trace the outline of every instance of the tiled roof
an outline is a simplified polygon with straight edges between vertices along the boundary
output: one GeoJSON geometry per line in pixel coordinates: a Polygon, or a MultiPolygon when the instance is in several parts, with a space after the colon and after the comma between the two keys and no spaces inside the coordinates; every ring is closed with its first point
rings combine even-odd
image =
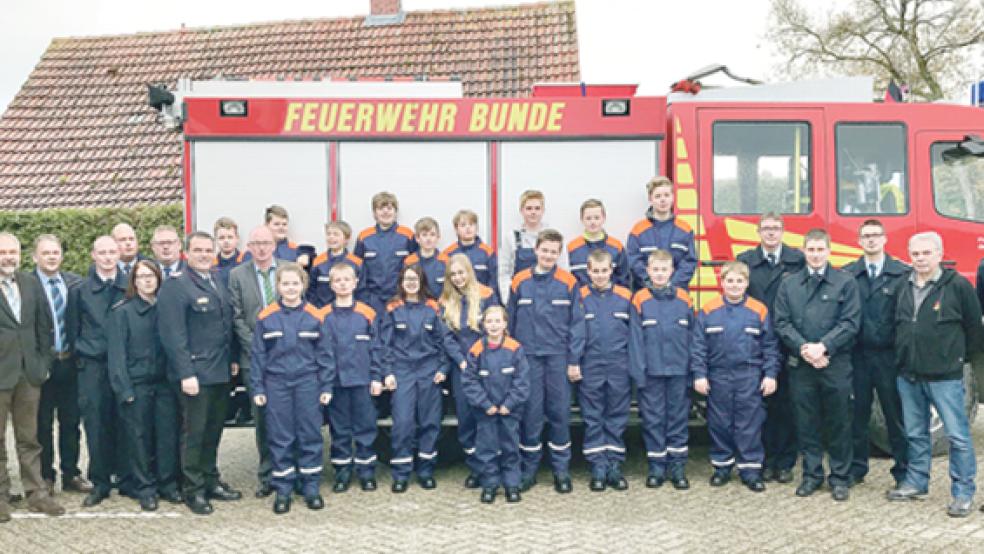
{"type": "Polygon", "coordinates": [[[431,78],[461,78],[465,96],[526,96],[535,82],[580,80],[580,72],[573,0],[514,6],[407,13],[402,25],[364,26],[364,17],[292,21],[104,37],[54,39],[0,121],[0,210],[162,204],[181,201],[181,145],[179,132],[167,130],[147,103],[146,83],[164,83],[173,89],[178,78],[207,79],[217,76],[240,78],[280,75],[288,77],[374,78],[425,75],[431,78]]]}

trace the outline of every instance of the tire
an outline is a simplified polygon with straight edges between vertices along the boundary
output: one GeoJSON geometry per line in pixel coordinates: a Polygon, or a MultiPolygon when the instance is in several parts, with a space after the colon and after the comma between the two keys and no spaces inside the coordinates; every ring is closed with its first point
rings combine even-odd
{"type": "MultiPolygon", "coordinates": [[[[972,426],[977,414],[979,398],[977,386],[984,374],[984,360],[975,359],[973,364],[969,363],[964,366],[965,406],[965,412],[972,426]]],[[[891,450],[884,418],[876,393],[874,398],[869,429],[872,446],[883,455],[890,455],[891,450]]],[[[947,454],[949,450],[949,444],[941,422],[934,410],[930,426],[932,449],[933,456],[947,454]]]]}

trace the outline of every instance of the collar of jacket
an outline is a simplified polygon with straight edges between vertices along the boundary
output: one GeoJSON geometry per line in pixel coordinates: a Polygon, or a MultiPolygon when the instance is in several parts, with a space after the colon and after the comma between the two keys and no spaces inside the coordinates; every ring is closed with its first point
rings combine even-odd
{"type": "Polygon", "coordinates": [[[155,305],[148,302],[141,297],[137,294],[130,300],[136,303],[136,310],[138,314],[143,315],[152,309],[155,305]]]}
{"type": "Polygon", "coordinates": [[[662,288],[656,288],[652,286],[649,286],[648,289],[653,297],[660,299],[672,298],[676,296],[676,289],[673,285],[669,285],[662,288]]]}
{"type": "MultiPolygon", "coordinates": [[[[801,271],[801,282],[805,283],[812,279],[814,271],[807,263],[801,271]]],[[[833,269],[828,260],[822,271],[820,281],[829,281],[829,275],[833,269]]]]}
{"type": "MultiPolygon", "coordinates": [[[[95,264],[91,264],[89,272],[90,289],[94,292],[101,292],[105,287],[105,280],[97,273],[95,264]]],[[[121,271],[117,270],[112,286],[122,291],[126,291],[126,279],[121,271]]]]}
{"type": "MultiPolygon", "coordinates": [[[[912,268],[886,253],[882,268],[880,275],[902,276],[908,274],[912,268]]],[[[858,277],[867,273],[868,271],[866,259],[862,256],[842,269],[850,272],[853,276],[858,277]]]]}
{"type": "Polygon", "coordinates": [[[553,268],[552,268],[546,272],[541,273],[537,271],[535,263],[532,269],[531,267],[532,278],[539,280],[550,278],[555,274],[557,269],[556,263],[553,268]]]}
{"type": "Polygon", "coordinates": [[[646,211],[646,218],[654,225],[666,224],[668,223],[672,224],[675,219],[675,213],[671,211],[669,219],[663,220],[659,220],[654,217],[652,205],[646,211]]]}

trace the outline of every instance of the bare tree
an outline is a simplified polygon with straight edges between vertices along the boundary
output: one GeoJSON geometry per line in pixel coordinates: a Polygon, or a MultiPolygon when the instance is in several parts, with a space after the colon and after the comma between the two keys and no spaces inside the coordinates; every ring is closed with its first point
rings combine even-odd
{"type": "Polygon", "coordinates": [[[814,76],[821,74],[872,75],[876,77],[876,86],[883,88],[891,80],[909,85],[912,96],[927,100],[936,100],[958,91],[978,77],[984,68],[984,0],[851,0],[827,11],[821,18],[798,0],[771,0],[771,23],[768,36],[785,58],[785,69],[795,75],[814,76]]]}

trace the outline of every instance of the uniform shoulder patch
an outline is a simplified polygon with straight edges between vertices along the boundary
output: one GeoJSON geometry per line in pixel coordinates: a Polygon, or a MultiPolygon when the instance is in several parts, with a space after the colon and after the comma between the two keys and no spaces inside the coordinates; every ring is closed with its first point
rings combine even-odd
{"type": "Polygon", "coordinates": [[[313,267],[314,266],[320,265],[328,261],[328,251],[319,254],[315,257],[312,263],[313,267]]]}
{"type": "Polygon", "coordinates": [[[304,311],[317,319],[321,322],[323,321],[325,314],[322,310],[307,302],[304,307],[304,311]]]}
{"type": "Polygon", "coordinates": [[[623,245],[621,241],[614,237],[610,235],[605,237],[605,244],[612,247],[620,252],[625,249],[625,245],[623,245]]]}
{"type": "Polygon", "coordinates": [[[554,278],[566,285],[569,291],[573,289],[576,285],[577,281],[575,277],[567,271],[560,268],[556,268],[558,269],[554,273],[554,278]]]}
{"type": "Polygon", "coordinates": [[[404,258],[404,266],[409,266],[414,264],[419,263],[420,259],[417,253],[413,253],[404,258]]]}
{"type": "Polygon", "coordinates": [[[692,227],[685,221],[678,217],[674,216],[674,225],[683,231],[688,233],[692,232],[692,227]]]}
{"type": "Polygon", "coordinates": [[[513,278],[511,285],[511,290],[515,293],[517,290],[519,285],[523,282],[531,278],[532,274],[532,269],[528,268],[517,273],[513,278]]]}
{"type": "Polygon", "coordinates": [[[375,310],[368,305],[362,302],[357,301],[354,306],[353,311],[363,316],[371,322],[375,319],[376,315],[375,310]]]}
{"type": "Polygon", "coordinates": [[[236,260],[237,263],[243,263],[248,255],[248,251],[243,250],[245,251],[240,252],[237,257],[236,260]]]}
{"type": "Polygon", "coordinates": [[[692,300],[688,292],[681,288],[676,288],[676,294],[677,298],[685,302],[689,306],[687,307],[692,307],[692,300]]]}
{"type": "Polygon", "coordinates": [[[296,249],[298,248],[298,244],[296,242],[288,240],[287,243],[288,248],[292,249],[296,249]]]}
{"type": "Polygon", "coordinates": [[[572,252],[577,249],[585,245],[586,241],[583,236],[579,236],[568,243],[567,248],[567,252],[572,252]]]}
{"type": "Polygon", "coordinates": [[[444,249],[441,253],[446,256],[450,256],[457,252],[458,247],[458,243],[456,242],[450,245],[444,249]]]}
{"type": "Polygon", "coordinates": [[[401,225],[397,225],[396,232],[411,240],[414,238],[414,232],[409,228],[401,225]]]}
{"type": "Polygon", "coordinates": [[[323,318],[325,318],[332,313],[333,309],[331,304],[327,304],[329,305],[326,305],[320,310],[323,318]]]}
{"type": "Polygon", "coordinates": [[[627,300],[631,300],[632,297],[631,292],[628,288],[617,285],[613,285],[613,293],[627,300]]]}
{"type": "Polygon", "coordinates": [[[358,236],[357,240],[362,241],[376,233],[376,229],[374,225],[365,229],[360,232],[358,236]]]}
{"type": "Polygon", "coordinates": [[[745,305],[747,307],[758,315],[761,321],[765,321],[768,313],[767,307],[761,302],[753,298],[747,297],[745,305]]]}
{"type": "Polygon", "coordinates": [[[448,259],[448,255],[443,252],[439,252],[436,257],[438,261],[440,261],[443,263],[447,263],[448,259]]]}
{"type": "Polygon", "coordinates": [[[219,265],[220,264],[220,260],[218,256],[217,256],[215,257],[214,257],[211,263],[211,266],[214,267],[219,265]]]}
{"type": "Polygon", "coordinates": [[[389,302],[386,306],[387,312],[391,312],[404,305],[403,300],[398,299],[389,302]]]}
{"type": "Polygon", "coordinates": [[[348,253],[344,259],[348,261],[360,269],[363,264],[363,259],[353,253],[348,253]]]}
{"type": "Polygon", "coordinates": [[[652,299],[652,293],[647,289],[641,289],[635,293],[632,299],[632,303],[637,311],[641,311],[641,305],[648,300],[652,299]]]}
{"type": "Polygon", "coordinates": [[[635,224],[632,228],[630,232],[631,235],[637,236],[641,234],[647,230],[652,227],[652,223],[646,218],[643,218],[635,224]]]}
{"type": "Polygon", "coordinates": [[[430,307],[432,309],[438,314],[440,314],[441,309],[439,304],[436,300],[432,299],[428,299],[427,301],[426,299],[426,305],[430,307]]]}
{"type": "Polygon", "coordinates": [[[480,298],[485,299],[490,298],[493,294],[493,290],[489,287],[486,286],[479,283],[479,292],[480,298]]]}
{"type": "Polygon", "coordinates": [[[495,253],[491,246],[481,242],[478,244],[478,248],[482,250],[487,256],[491,256],[495,253]]]}
{"type": "Polygon", "coordinates": [[[724,299],[720,296],[718,296],[705,303],[701,310],[706,314],[708,314],[724,305],[724,299]]]}
{"type": "Polygon", "coordinates": [[[258,320],[262,320],[280,311],[280,307],[277,302],[273,302],[260,311],[258,315],[258,320]]]}
{"type": "Polygon", "coordinates": [[[520,348],[520,343],[516,340],[511,337],[506,336],[504,340],[502,346],[508,350],[514,352],[520,348]]]}
{"type": "Polygon", "coordinates": [[[481,339],[479,339],[471,346],[468,352],[471,355],[477,357],[483,352],[484,348],[483,344],[481,339]]]}
{"type": "Polygon", "coordinates": [[[583,299],[590,295],[590,287],[586,285],[584,285],[579,289],[580,293],[580,297],[583,299]]]}

